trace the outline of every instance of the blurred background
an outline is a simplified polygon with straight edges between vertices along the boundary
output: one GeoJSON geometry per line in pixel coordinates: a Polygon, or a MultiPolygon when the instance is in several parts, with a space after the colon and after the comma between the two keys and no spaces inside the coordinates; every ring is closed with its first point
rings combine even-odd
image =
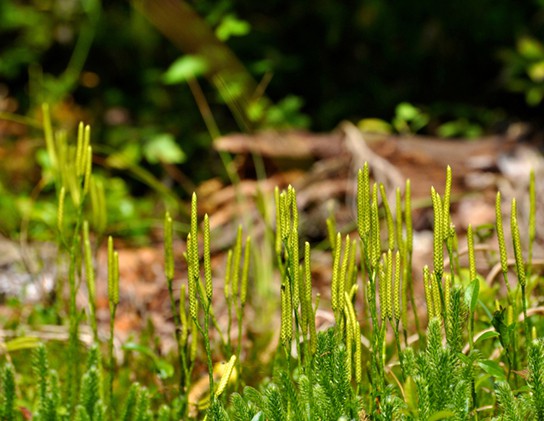
{"type": "Polygon", "coordinates": [[[35,236],[55,222],[56,204],[46,202],[28,205],[36,186],[47,193],[47,163],[41,132],[41,103],[50,103],[55,125],[73,136],[79,120],[92,125],[96,166],[111,178],[107,185],[110,223],[116,233],[145,231],[149,227],[123,223],[156,212],[156,202],[148,199],[150,190],[167,197],[172,190],[183,199],[201,182],[216,176],[227,180],[224,162],[212,146],[213,139],[232,132],[254,133],[265,129],[300,129],[330,133],[345,119],[367,129],[404,134],[419,134],[467,139],[503,132],[521,121],[530,133],[539,133],[544,92],[544,0],[412,1],[360,0],[281,1],[209,0],[104,1],[96,0],[2,0],[0,8],[0,229],[5,236],[20,230],[20,212],[37,223],[31,225],[35,236]]]}

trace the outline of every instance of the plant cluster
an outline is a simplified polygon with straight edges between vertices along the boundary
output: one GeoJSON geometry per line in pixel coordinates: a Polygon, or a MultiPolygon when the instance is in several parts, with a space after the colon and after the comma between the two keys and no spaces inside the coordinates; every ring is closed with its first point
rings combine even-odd
{"type": "Polygon", "coordinates": [[[242,348],[246,309],[255,299],[252,284],[261,262],[253,249],[252,239],[239,228],[234,246],[229,250],[222,292],[227,305],[228,327],[224,332],[213,309],[220,289],[212,281],[210,226],[207,214],[199,223],[197,196],[192,195],[190,227],[186,239],[187,282],[178,293],[174,287],[173,219],[167,212],[164,219],[165,275],[176,332],[176,360],[171,366],[155,358],[158,379],[171,379],[168,392],[151,384],[144,387],[132,379],[132,386],[124,387],[114,348],[115,320],[119,299],[119,257],[112,238],[108,238],[108,293],[110,328],[106,343],[100,338],[96,312],[96,286],[93,250],[103,236],[106,216],[103,186],[93,177],[90,127],[81,125],[74,146],[62,132],[54,132],[44,106],[45,141],[58,196],[57,231],[58,248],[69,264],[66,279],[58,279],[56,312],[67,315],[69,338],[62,351],[64,364],[52,368],[46,345],[22,336],[6,342],[1,349],[0,420],[22,420],[27,413],[37,420],[164,420],[202,418],[213,420],[413,420],[544,419],[544,356],[543,323],[532,310],[541,278],[533,265],[533,249],[536,236],[534,174],[530,180],[530,211],[527,253],[523,250],[515,198],[511,204],[510,228],[514,258],[508,258],[500,192],[496,202],[496,226],[498,252],[488,249],[484,259],[500,268],[505,288],[489,286],[477,271],[473,227],[468,228],[466,248],[461,246],[450,216],[451,169],[446,170],[446,187],[443,195],[431,189],[434,218],[433,262],[423,269],[423,288],[416,286],[412,266],[413,236],[410,181],[396,190],[394,207],[382,184],[372,184],[368,163],[357,174],[357,238],[337,232],[333,216],[327,222],[332,259],[330,305],[335,321],[334,327],[321,331],[315,325],[320,298],[312,289],[311,244],[299,244],[299,218],[295,188],[275,189],[275,228],[270,243],[280,277],[281,326],[271,377],[251,386],[243,379],[249,362],[242,348]],[[201,393],[196,392],[195,370],[202,360],[209,374],[201,393]],[[94,344],[84,349],[79,336],[82,322],[89,324],[94,344]],[[32,374],[24,374],[24,364],[18,357],[27,353],[33,347],[32,374]],[[75,295],[85,286],[87,293],[87,308],[78,308],[75,295]],[[426,302],[426,313],[419,312],[421,299],[426,302]],[[460,262],[465,252],[468,256],[468,268],[460,262]],[[229,360],[224,364],[214,364],[221,359],[229,360]]]}

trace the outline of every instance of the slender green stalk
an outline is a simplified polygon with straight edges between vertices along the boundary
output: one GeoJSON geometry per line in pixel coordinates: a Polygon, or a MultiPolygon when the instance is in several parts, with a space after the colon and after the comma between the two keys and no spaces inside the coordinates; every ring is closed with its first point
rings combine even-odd
{"type": "Polygon", "coordinates": [[[85,269],[85,277],[88,294],[89,318],[93,335],[95,341],[98,341],[98,331],[96,315],[96,308],[95,275],[93,265],[91,248],[89,234],[89,225],[88,221],[84,221],[83,228],[84,261],[85,269]]]}
{"type": "Polygon", "coordinates": [[[527,316],[526,284],[526,279],[525,266],[522,253],[520,235],[517,219],[517,206],[515,198],[512,199],[511,212],[511,231],[513,244],[518,282],[521,288],[522,309],[524,316],[525,338],[530,338],[530,330],[529,320],[527,316]]]}
{"type": "Polygon", "coordinates": [[[504,231],[502,215],[501,204],[501,193],[497,191],[495,207],[496,225],[496,230],[499,248],[499,255],[500,259],[501,269],[507,290],[508,294],[508,298],[509,302],[513,303],[514,302],[509,281],[508,280],[508,261],[504,231]]]}
{"type": "Polygon", "coordinates": [[[173,222],[169,212],[166,212],[164,222],[164,244],[165,272],[166,280],[170,301],[170,307],[173,317],[175,329],[175,334],[179,365],[182,371],[180,375],[180,390],[183,390],[183,385],[185,384],[184,373],[186,371],[185,362],[183,357],[185,353],[183,347],[181,337],[182,328],[180,315],[178,311],[178,306],[176,306],[173,289],[174,269],[173,238],[173,222]]]}
{"type": "Polygon", "coordinates": [[[473,237],[472,226],[469,225],[467,233],[468,256],[469,260],[469,269],[470,283],[465,292],[465,296],[469,307],[469,347],[472,352],[474,344],[473,335],[474,337],[474,316],[479,293],[479,280],[477,277],[475,262],[474,242],[473,237]]]}
{"type": "Polygon", "coordinates": [[[224,294],[227,305],[227,349],[230,354],[232,348],[231,337],[230,333],[232,324],[232,307],[234,298],[233,297],[231,285],[231,275],[233,255],[233,250],[229,249],[227,253],[227,260],[225,273],[224,290],[224,294]]]}
{"type": "MultiPolygon", "coordinates": [[[[412,268],[413,244],[412,204],[411,203],[411,182],[407,178],[405,186],[404,214],[406,243],[406,248],[404,262],[404,274],[403,285],[406,284],[406,308],[409,299],[412,310],[416,332],[417,332],[419,337],[423,337],[423,333],[420,326],[419,317],[415,300],[415,292],[413,283],[412,268]]],[[[406,345],[407,343],[407,311],[406,309],[403,325],[405,340],[406,345]]]]}
{"type": "Polygon", "coordinates": [[[474,248],[474,242],[472,226],[473,225],[469,224],[467,232],[468,255],[469,263],[469,280],[472,281],[476,278],[476,268],[474,248]]]}
{"type": "Polygon", "coordinates": [[[433,243],[433,271],[436,277],[437,283],[441,282],[444,263],[444,255],[443,242],[444,238],[443,231],[444,226],[443,221],[443,210],[442,201],[439,195],[435,190],[433,186],[431,189],[431,194],[433,205],[434,224],[433,243]]]}
{"type": "Polygon", "coordinates": [[[114,326],[116,310],[119,302],[119,267],[118,252],[114,250],[112,236],[108,237],[108,297],[110,316],[110,333],[108,346],[109,350],[109,365],[108,390],[109,408],[113,416],[114,407],[113,386],[115,372],[114,334],[114,326]]]}
{"type": "Polygon", "coordinates": [[[427,306],[427,312],[428,320],[431,320],[434,316],[435,313],[434,308],[434,304],[432,292],[432,284],[430,272],[429,268],[426,264],[423,269],[423,275],[425,295],[427,306]]]}
{"type": "MultiPolygon", "coordinates": [[[[336,317],[340,309],[340,304],[341,300],[339,284],[340,282],[340,270],[341,248],[342,241],[341,240],[341,234],[337,233],[335,244],[337,245],[335,248],[333,258],[332,278],[331,287],[332,288],[331,295],[331,303],[332,309],[336,317]]],[[[339,318],[336,319],[339,320],[339,318]]]]}
{"type": "MultiPolygon", "coordinates": [[[[244,313],[247,296],[248,281],[249,271],[250,255],[251,251],[251,237],[247,236],[246,240],[244,252],[244,259],[243,264],[241,281],[240,288],[240,292],[238,322],[238,346],[237,357],[239,361],[242,348],[242,336],[243,328],[242,324],[244,319],[244,313]]],[[[241,369],[240,372],[241,375],[241,369]]]]}

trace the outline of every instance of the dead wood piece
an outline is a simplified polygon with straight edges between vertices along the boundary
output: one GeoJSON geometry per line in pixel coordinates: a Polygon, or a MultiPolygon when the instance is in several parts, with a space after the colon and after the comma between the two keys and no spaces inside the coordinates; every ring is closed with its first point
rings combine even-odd
{"type": "Polygon", "coordinates": [[[255,135],[235,134],[219,138],[214,143],[214,148],[219,151],[223,151],[236,154],[242,154],[253,153],[258,154],[264,157],[277,158],[303,159],[314,158],[322,158],[334,156],[340,154],[342,150],[342,140],[340,134],[335,133],[329,134],[314,134],[298,131],[291,132],[263,132],[255,135]]]}

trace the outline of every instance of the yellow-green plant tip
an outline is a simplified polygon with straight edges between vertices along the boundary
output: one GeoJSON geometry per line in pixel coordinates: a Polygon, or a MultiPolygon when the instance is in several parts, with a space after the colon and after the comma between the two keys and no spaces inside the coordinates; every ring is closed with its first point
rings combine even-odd
{"type": "Polygon", "coordinates": [[[225,299],[228,301],[230,300],[232,291],[231,290],[231,278],[232,262],[232,258],[233,254],[232,249],[229,249],[227,255],[227,260],[225,273],[224,290],[225,299]]]}
{"type": "Polygon", "coordinates": [[[516,270],[519,284],[524,288],[526,284],[526,277],[521,246],[520,234],[517,219],[517,211],[516,198],[512,199],[511,212],[511,231],[514,251],[516,266],[516,270]]]}
{"type": "Polygon", "coordinates": [[[339,280],[340,263],[341,243],[341,234],[337,232],[336,243],[338,246],[334,249],[333,262],[332,278],[331,287],[332,288],[331,295],[331,302],[333,313],[340,309],[339,304],[340,304],[339,287],[340,278],[339,280]]]}
{"type": "Polygon", "coordinates": [[[197,288],[196,284],[198,276],[198,265],[195,266],[194,261],[195,261],[193,256],[194,252],[193,239],[190,232],[187,237],[187,260],[188,282],[189,311],[192,319],[196,320],[198,311],[197,288]]]}
{"type": "Polygon", "coordinates": [[[395,214],[395,220],[396,234],[395,232],[396,239],[396,243],[399,250],[402,250],[404,246],[403,242],[402,233],[403,229],[402,210],[401,191],[398,186],[395,191],[395,207],[396,211],[395,214]]]}
{"type": "Polygon", "coordinates": [[[51,120],[50,112],[50,108],[48,104],[42,104],[43,124],[44,134],[46,145],[46,147],[51,164],[52,168],[57,169],[57,160],[55,146],[53,131],[51,120]]]}
{"type": "Polygon", "coordinates": [[[326,220],[327,232],[330,245],[331,249],[334,254],[334,250],[336,246],[335,242],[336,238],[336,224],[334,218],[330,215],[326,220]]]}
{"type": "Polygon", "coordinates": [[[472,226],[473,225],[469,224],[467,232],[468,257],[469,259],[469,273],[470,281],[476,279],[476,265],[475,261],[474,242],[472,226]]]}
{"type": "Polygon", "coordinates": [[[58,204],[57,219],[57,227],[58,231],[62,234],[63,230],[64,220],[64,215],[65,193],[65,188],[61,187],[59,194],[58,204]]]}
{"type": "Polygon", "coordinates": [[[88,145],[86,149],[85,148],[84,155],[86,156],[85,163],[85,167],[83,185],[83,190],[82,192],[84,197],[88,193],[92,171],[92,146],[88,145]]]}
{"type": "Polygon", "coordinates": [[[451,288],[451,275],[448,273],[444,275],[444,295],[445,309],[445,313],[446,319],[450,313],[451,288]]]}
{"type": "Polygon", "coordinates": [[[341,271],[339,275],[339,282],[338,286],[339,292],[339,297],[343,295],[346,291],[346,280],[348,269],[350,250],[351,241],[348,234],[346,235],[344,245],[344,250],[342,263],[341,267],[341,271]]]}
{"type": "Polygon", "coordinates": [[[164,222],[164,242],[165,264],[165,274],[168,282],[172,282],[174,275],[174,269],[173,246],[173,223],[170,214],[166,211],[164,222]]]}
{"type": "Polygon", "coordinates": [[[107,244],[108,250],[107,258],[108,264],[108,295],[110,298],[113,294],[113,286],[114,278],[113,274],[114,264],[113,260],[114,260],[113,238],[109,235],[107,244]]]}
{"type": "Polygon", "coordinates": [[[364,163],[363,169],[358,171],[357,192],[357,216],[358,232],[361,239],[366,238],[369,232],[371,219],[370,206],[370,186],[369,167],[367,162],[364,163]]]}
{"type": "Polygon", "coordinates": [[[400,289],[401,277],[401,255],[399,250],[395,254],[395,261],[394,284],[393,302],[394,306],[394,319],[398,322],[400,318],[400,307],[401,293],[400,289]]]}
{"type": "Polygon", "coordinates": [[[431,279],[431,286],[430,284],[432,294],[433,304],[432,309],[433,307],[433,317],[435,318],[439,318],[440,316],[441,311],[442,307],[441,302],[440,291],[438,282],[442,282],[440,281],[432,281],[431,279]]]}
{"type": "Polygon", "coordinates": [[[408,249],[406,249],[402,258],[404,262],[403,273],[401,287],[401,319],[403,327],[405,330],[407,329],[408,317],[408,271],[412,269],[408,267],[406,255],[408,249]]]}
{"type": "Polygon", "coordinates": [[[304,262],[305,282],[305,298],[308,303],[311,303],[312,299],[312,287],[311,283],[312,279],[311,268],[311,248],[310,243],[306,241],[305,244],[304,262]]]}
{"type": "Polygon", "coordinates": [[[223,376],[222,376],[215,392],[215,397],[217,398],[221,396],[221,395],[225,390],[228,384],[230,378],[233,372],[236,362],[237,359],[235,355],[232,355],[224,370],[223,376]]]}
{"type": "Polygon", "coordinates": [[[205,287],[206,295],[208,303],[212,303],[211,302],[213,291],[212,277],[211,264],[210,227],[208,214],[205,214],[204,219],[204,253],[203,257],[204,261],[204,269],[205,287]]]}
{"type": "Polygon", "coordinates": [[[240,294],[240,300],[242,305],[245,305],[247,298],[248,279],[251,254],[251,238],[249,235],[246,239],[244,254],[244,261],[242,273],[241,289],[240,294]]]}
{"type": "Polygon", "coordinates": [[[358,291],[358,284],[354,283],[351,287],[349,291],[349,294],[350,300],[353,300],[358,291]]]}
{"type": "Polygon", "coordinates": [[[292,337],[292,306],[291,299],[290,288],[288,284],[283,284],[281,291],[281,316],[280,339],[282,344],[286,350],[290,350],[290,344],[292,337]]]}
{"type": "Polygon", "coordinates": [[[378,262],[379,286],[378,284],[379,295],[380,309],[381,319],[384,320],[387,318],[387,295],[389,288],[389,281],[387,280],[386,269],[387,260],[385,252],[383,256],[378,262]]]}
{"type": "MultiPolygon", "coordinates": [[[[194,259],[193,264],[196,263],[195,267],[198,268],[198,208],[197,201],[197,197],[196,193],[192,193],[191,209],[190,232],[192,240],[191,243],[191,254],[192,254],[191,258],[194,259]]],[[[197,274],[198,270],[197,268],[197,274]]]]}
{"type": "Polygon", "coordinates": [[[116,306],[119,302],[119,258],[118,251],[115,251],[113,255],[113,284],[112,293],[113,291],[112,300],[113,302],[116,306]]]}
{"type": "Polygon", "coordinates": [[[352,363],[352,357],[353,335],[353,330],[349,311],[349,307],[351,303],[349,301],[344,304],[343,308],[346,322],[345,323],[345,334],[346,356],[346,368],[347,372],[348,380],[351,381],[352,375],[352,369],[351,371],[352,363]]]}
{"type": "Polygon", "coordinates": [[[496,220],[496,229],[499,248],[499,252],[501,268],[504,275],[508,272],[508,259],[507,254],[506,243],[504,235],[504,229],[502,216],[501,203],[501,193],[497,191],[495,208],[496,220]]]}
{"type": "Polygon", "coordinates": [[[276,186],[274,190],[275,206],[276,212],[275,219],[276,225],[275,248],[276,256],[280,256],[282,248],[282,244],[281,221],[281,214],[280,197],[279,188],[276,186]]]}
{"type": "Polygon", "coordinates": [[[357,319],[355,311],[352,300],[352,295],[346,291],[344,294],[344,301],[345,309],[347,309],[348,315],[348,320],[349,322],[346,327],[352,331],[352,336],[354,339],[358,337],[358,333],[356,323],[357,325],[357,319]]]}
{"type": "MultiPolygon", "coordinates": [[[[91,133],[91,126],[89,125],[85,125],[84,132],[82,150],[83,153],[87,150],[90,145],[91,133]]],[[[82,155],[81,159],[84,160],[86,159],[85,155],[82,155]]],[[[85,164],[81,166],[85,167],[85,164]]]]}
{"type": "Polygon", "coordinates": [[[85,169],[83,153],[84,136],[83,131],[84,133],[84,125],[81,121],[78,126],[76,149],[75,163],[76,169],[76,176],[80,176],[84,174],[85,169]]]}
{"type": "Polygon", "coordinates": [[[431,287],[432,289],[432,282],[429,268],[426,264],[423,269],[423,275],[425,295],[426,300],[427,304],[427,311],[428,319],[431,320],[434,315],[433,301],[433,297],[431,287]]]}
{"type": "Polygon", "coordinates": [[[392,285],[393,280],[392,273],[392,252],[390,248],[386,253],[385,274],[385,281],[386,293],[385,295],[386,313],[388,320],[391,320],[393,315],[392,294],[393,290],[392,285]]]}
{"type": "Polygon", "coordinates": [[[305,242],[304,249],[304,279],[301,285],[301,315],[302,321],[301,326],[303,335],[307,334],[311,317],[313,316],[311,310],[312,302],[311,279],[310,250],[310,246],[309,242],[305,242]]]}
{"type": "Polygon", "coordinates": [[[239,282],[240,268],[242,248],[242,227],[240,224],[238,227],[237,234],[235,242],[233,254],[232,271],[232,277],[231,281],[232,289],[233,296],[237,296],[239,291],[239,282]]]}
{"type": "Polygon", "coordinates": [[[434,271],[437,281],[441,281],[443,266],[444,253],[443,249],[444,245],[443,242],[444,238],[443,233],[444,233],[442,221],[442,202],[440,197],[433,187],[431,187],[431,193],[433,206],[434,222],[433,249],[433,261],[434,271]]]}
{"type": "MultiPolygon", "coordinates": [[[[364,201],[363,194],[363,172],[360,168],[358,171],[357,178],[357,226],[359,237],[362,239],[365,233],[365,229],[363,217],[363,199],[364,201]]],[[[327,221],[327,227],[329,227],[328,220],[327,221]]],[[[331,239],[330,234],[328,239],[331,239]]]]}
{"type": "Polygon", "coordinates": [[[508,305],[507,310],[507,326],[511,326],[514,322],[515,318],[514,317],[514,308],[512,305],[508,305]]]}
{"type": "Polygon", "coordinates": [[[381,242],[380,233],[379,216],[377,194],[377,186],[378,185],[374,184],[373,192],[372,197],[373,197],[371,207],[371,224],[370,239],[368,247],[370,247],[370,260],[371,268],[375,268],[380,256],[381,252],[381,242]]]}
{"type": "Polygon", "coordinates": [[[282,238],[282,242],[287,239],[291,230],[289,226],[290,222],[289,213],[290,215],[289,197],[288,193],[284,191],[280,195],[280,218],[282,238]]]}
{"type": "Polygon", "coordinates": [[[451,223],[450,210],[451,193],[452,181],[452,173],[451,168],[448,164],[446,174],[445,190],[444,195],[442,206],[442,230],[444,238],[447,236],[449,236],[451,223]]]}
{"type": "Polygon", "coordinates": [[[293,306],[296,310],[300,303],[299,287],[300,289],[299,268],[299,252],[298,233],[295,228],[293,228],[289,239],[290,268],[292,287],[292,294],[293,306]]]}
{"type": "Polygon", "coordinates": [[[357,334],[354,338],[355,342],[355,354],[354,358],[355,370],[355,379],[357,383],[362,383],[362,347],[360,335],[360,326],[358,321],[356,321],[355,327],[357,334]]]}
{"type": "Polygon", "coordinates": [[[379,186],[380,192],[382,199],[382,203],[385,211],[386,223],[388,239],[388,249],[392,250],[395,249],[396,243],[395,239],[396,235],[395,225],[394,224],[392,215],[384,185],[381,182],[379,186]]]}
{"type": "Polygon", "coordinates": [[[295,187],[289,186],[290,199],[292,219],[292,226],[294,230],[298,230],[299,219],[296,195],[296,192],[294,188],[295,187]]]}

